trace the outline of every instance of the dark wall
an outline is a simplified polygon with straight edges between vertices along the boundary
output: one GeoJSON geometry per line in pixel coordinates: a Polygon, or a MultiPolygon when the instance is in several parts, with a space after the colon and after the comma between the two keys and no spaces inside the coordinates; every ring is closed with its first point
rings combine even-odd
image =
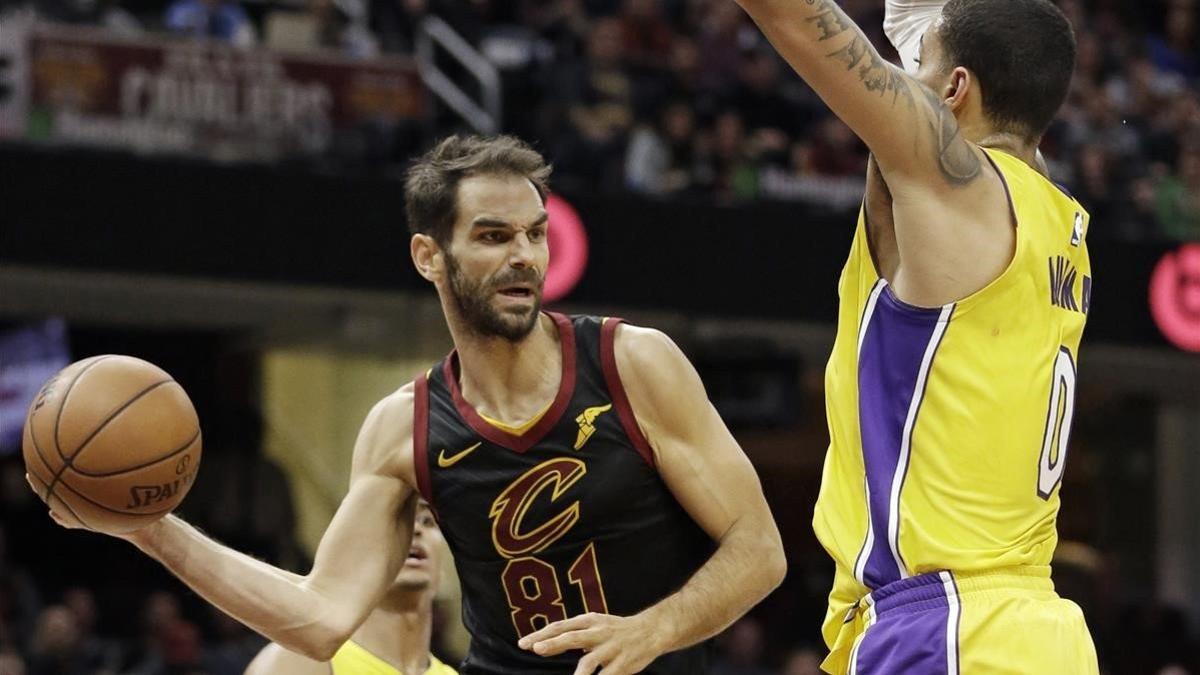
{"type": "MultiPolygon", "coordinates": [[[[399,176],[327,174],[285,167],[221,166],[200,162],[0,145],[0,262],[120,271],[407,290],[425,289],[409,262],[399,176]]],[[[834,321],[836,314],[836,283],[851,237],[854,214],[821,212],[801,203],[759,203],[741,206],[716,206],[707,203],[654,201],[635,197],[568,194],[586,225],[592,243],[589,269],[570,300],[607,306],[646,307],[715,315],[834,321]]],[[[1146,304],[1148,278],[1167,244],[1122,242],[1106,237],[1102,223],[1095,224],[1089,240],[1096,274],[1088,338],[1096,341],[1166,345],[1153,325],[1146,304]]]]}

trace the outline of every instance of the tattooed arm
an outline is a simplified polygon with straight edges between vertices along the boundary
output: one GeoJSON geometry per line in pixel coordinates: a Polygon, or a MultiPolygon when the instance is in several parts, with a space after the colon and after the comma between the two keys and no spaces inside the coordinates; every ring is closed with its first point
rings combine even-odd
{"type": "Polygon", "coordinates": [[[981,171],[980,159],[961,136],[955,117],[933,91],[883,59],[858,26],[844,13],[835,0],[738,0],[779,52],[825,101],[869,146],[885,174],[939,171],[950,185],[962,185],[976,178],[981,171]]]}
{"type": "Polygon", "coordinates": [[[933,306],[963,298],[999,276],[1011,258],[1014,237],[1003,185],[997,173],[988,168],[981,149],[965,138],[955,116],[942,97],[883,58],[835,0],[738,0],[778,51],[838,115],[866,143],[890,192],[888,201],[894,214],[895,236],[893,255],[900,261],[891,285],[904,299],[915,304],[933,306]]]}

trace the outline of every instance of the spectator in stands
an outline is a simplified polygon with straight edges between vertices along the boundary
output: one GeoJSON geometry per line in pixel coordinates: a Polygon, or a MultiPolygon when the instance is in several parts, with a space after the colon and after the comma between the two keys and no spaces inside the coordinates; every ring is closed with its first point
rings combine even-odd
{"type": "Polygon", "coordinates": [[[241,47],[253,46],[257,41],[257,34],[249,16],[236,0],[175,0],[167,8],[164,19],[164,23],[167,30],[178,35],[196,38],[209,38],[241,47]]]}
{"type": "Polygon", "coordinates": [[[97,613],[95,597],[90,589],[76,586],[68,589],[63,593],[62,604],[69,609],[76,623],[79,635],[79,651],[84,657],[84,661],[105,672],[116,672],[120,665],[122,655],[120,646],[113,641],[104,639],[96,634],[97,613]]]}
{"type": "Polygon", "coordinates": [[[673,37],[673,29],[664,16],[660,0],[625,0],[618,18],[621,28],[623,48],[626,64],[636,68],[660,69],[666,66],[672,45],[673,37]]]}
{"type": "Polygon", "coordinates": [[[327,50],[355,58],[369,58],[379,53],[379,45],[367,25],[365,4],[359,0],[308,0],[305,12],[299,12],[283,9],[275,9],[267,15],[265,23],[265,42],[270,48],[294,51],[306,51],[327,50]]]}
{"type": "Polygon", "coordinates": [[[1150,37],[1147,42],[1151,58],[1159,69],[1193,80],[1200,76],[1200,61],[1197,56],[1196,11],[1195,0],[1168,0],[1163,32],[1150,37]]]}
{"type": "Polygon", "coordinates": [[[1181,149],[1174,173],[1163,178],[1158,184],[1156,194],[1159,221],[1162,228],[1162,234],[1167,238],[1175,240],[1200,240],[1200,140],[1193,139],[1181,149]]]}
{"type": "Polygon", "coordinates": [[[53,605],[44,609],[38,618],[36,628],[29,649],[31,660],[29,668],[30,675],[81,675],[92,672],[80,651],[81,642],[79,628],[73,614],[63,605],[53,605]]]}
{"type": "Polygon", "coordinates": [[[1103,146],[1097,143],[1087,143],[1076,150],[1072,192],[1075,197],[1085,204],[1093,221],[1099,223],[1105,223],[1104,227],[1111,227],[1111,217],[1116,211],[1116,203],[1121,197],[1111,176],[1112,159],[1103,146]]]}
{"type": "Polygon", "coordinates": [[[711,130],[697,138],[696,150],[698,162],[697,179],[707,193],[722,200],[741,200],[754,198],[758,191],[758,167],[756,163],[756,149],[748,142],[744,122],[737,110],[722,111],[714,121],[711,130]]]}
{"type": "Polygon", "coordinates": [[[828,115],[815,126],[812,160],[812,164],[817,173],[828,176],[843,177],[861,175],[866,171],[867,154],[865,148],[850,129],[837,117],[828,115]]]}
{"type": "Polygon", "coordinates": [[[745,13],[734,3],[728,2],[707,3],[701,16],[697,34],[700,57],[700,87],[711,92],[724,92],[733,86],[737,79],[743,49],[756,45],[759,41],[759,33],[748,25],[745,13]]]}
{"type": "Polygon", "coordinates": [[[570,183],[572,177],[581,184],[617,188],[611,181],[620,177],[627,136],[634,122],[633,102],[634,84],[633,79],[623,63],[621,25],[615,18],[597,19],[588,38],[587,58],[585,62],[571,65],[560,74],[560,93],[567,106],[567,130],[558,146],[557,166],[562,170],[561,182],[570,183]]]}
{"type": "Polygon", "coordinates": [[[667,105],[662,111],[657,125],[642,124],[633,132],[627,151],[625,163],[626,186],[632,191],[645,194],[662,196],[684,192],[692,186],[694,165],[693,138],[695,130],[695,116],[689,103],[677,100],[667,105]]]}
{"type": "Polygon", "coordinates": [[[756,148],[764,161],[782,166],[786,164],[791,139],[805,132],[815,113],[803,105],[791,92],[801,86],[791,77],[786,83],[781,76],[780,62],[774,52],[762,48],[744,52],[737,82],[725,105],[737,109],[749,136],[754,139],[756,148]]]}
{"type": "Polygon", "coordinates": [[[555,59],[569,61],[582,58],[591,21],[581,0],[520,0],[519,7],[520,23],[550,45],[555,59]]]}
{"type": "Polygon", "coordinates": [[[99,26],[112,33],[125,36],[140,34],[143,30],[141,22],[131,13],[118,5],[117,0],[35,0],[35,10],[39,16],[52,21],[64,23],[99,26]]]}
{"type": "Polygon", "coordinates": [[[155,591],[148,596],[143,607],[142,616],[142,632],[136,665],[129,671],[128,675],[157,675],[165,670],[166,666],[165,648],[167,644],[169,627],[183,620],[178,600],[173,594],[165,591],[155,591]]]}
{"type": "Polygon", "coordinates": [[[24,661],[19,654],[12,652],[0,652],[0,675],[26,675],[27,672],[24,661]]]}

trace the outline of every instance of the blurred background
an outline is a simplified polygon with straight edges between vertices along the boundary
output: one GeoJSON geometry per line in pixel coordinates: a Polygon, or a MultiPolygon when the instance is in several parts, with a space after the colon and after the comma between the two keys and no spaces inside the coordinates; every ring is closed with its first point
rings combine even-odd
{"type": "MultiPolygon", "coordinates": [[[[409,158],[449,131],[515,132],[554,161],[549,307],[619,316],[668,331],[696,363],[712,398],[756,466],[783,533],[791,572],[781,588],[718,639],[717,675],[813,674],[823,653],[818,630],[833,569],[809,527],[827,441],[821,378],[834,333],[836,285],[863,189],[866,149],[782,63],[730,0],[0,0],[0,675],[66,673],[221,675],[238,673],[263,642],[204,603],[130,546],[103,536],[59,531],[24,483],[18,440],[27,405],[43,380],[70,361],[99,353],[129,353],[162,365],[187,389],[200,412],[205,442],[203,468],[180,513],[210,534],[246,552],[301,573],[346,487],[352,441],[368,407],[444,355],[451,345],[433,292],[410,269],[400,177],[409,158]]],[[[1088,207],[1095,286],[1084,347],[1055,566],[1057,588],[1084,607],[1106,674],[1200,673],[1200,147],[1200,54],[1197,0],[1061,0],[1078,33],[1079,61],[1071,96],[1042,147],[1053,175],[1088,207]]],[[[452,582],[439,601],[435,650],[452,662],[466,648],[452,582]]],[[[882,50],[882,0],[842,0],[882,50]]]]}

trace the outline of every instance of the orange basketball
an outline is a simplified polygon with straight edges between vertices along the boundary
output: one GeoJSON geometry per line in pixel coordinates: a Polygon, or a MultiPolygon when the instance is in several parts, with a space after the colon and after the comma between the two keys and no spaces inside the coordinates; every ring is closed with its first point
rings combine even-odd
{"type": "Polygon", "coordinates": [[[151,363],[129,356],[105,355],[85,359],[67,366],[44,385],[27,412],[23,438],[23,453],[26,469],[38,494],[66,520],[73,519],[85,527],[112,533],[125,533],[144,527],[172,511],[189,491],[201,459],[201,437],[196,412],[186,393],[167,373],[151,363]]]}

